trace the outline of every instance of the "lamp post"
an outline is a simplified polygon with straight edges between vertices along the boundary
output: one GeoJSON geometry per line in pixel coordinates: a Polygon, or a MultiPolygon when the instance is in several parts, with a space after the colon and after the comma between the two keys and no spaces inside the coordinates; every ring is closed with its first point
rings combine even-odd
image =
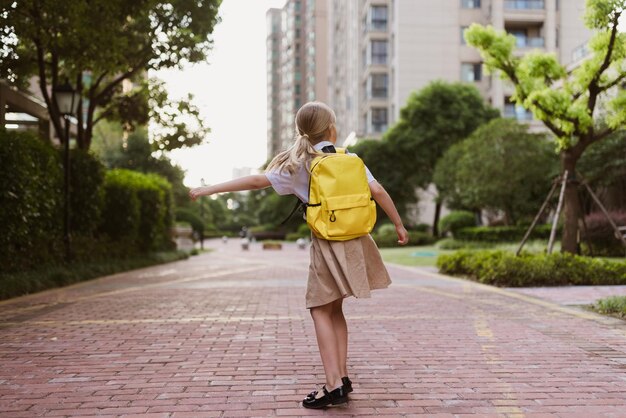
{"type": "Polygon", "coordinates": [[[65,122],[64,160],[64,237],[65,253],[66,263],[71,260],[70,231],[69,186],[70,167],[69,154],[70,130],[70,117],[76,113],[76,109],[79,101],[77,93],[66,78],[65,84],[59,86],[55,86],[53,90],[55,100],[60,113],[63,115],[65,122]]]}
{"type": "MultiPolygon", "coordinates": [[[[201,250],[205,249],[204,248],[203,246],[204,236],[204,229],[205,225],[204,214],[204,200],[202,196],[201,196],[199,201],[200,205],[200,216],[202,220],[202,227],[200,232],[201,250]]],[[[201,180],[201,184],[203,187],[206,186],[205,180],[203,177],[201,180]]]]}

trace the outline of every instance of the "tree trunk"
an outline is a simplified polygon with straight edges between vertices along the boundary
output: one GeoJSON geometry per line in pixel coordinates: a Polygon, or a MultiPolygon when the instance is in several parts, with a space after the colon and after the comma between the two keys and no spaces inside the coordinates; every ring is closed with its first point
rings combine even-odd
{"type": "Polygon", "coordinates": [[[432,233],[434,237],[438,237],[439,236],[438,225],[440,217],[441,209],[442,204],[438,201],[436,202],[435,211],[433,225],[432,229],[432,233]]]}
{"type": "Polygon", "coordinates": [[[564,196],[564,206],[563,211],[564,217],[562,238],[561,247],[561,251],[576,254],[578,249],[577,243],[579,228],[579,219],[581,215],[581,208],[578,190],[579,183],[576,177],[576,165],[578,158],[567,151],[562,151],[561,156],[562,170],[568,170],[568,176],[564,196]]]}

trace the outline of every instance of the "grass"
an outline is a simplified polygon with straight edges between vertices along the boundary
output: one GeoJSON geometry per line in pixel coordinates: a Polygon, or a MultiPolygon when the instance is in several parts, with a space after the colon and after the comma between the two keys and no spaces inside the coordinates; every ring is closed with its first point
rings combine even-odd
{"type": "Polygon", "coordinates": [[[65,286],[103,276],[178,260],[188,258],[188,253],[183,251],[172,251],[168,252],[159,252],[123,259],[87,262],[78,262],[67,265],[49,265],[36,270],[12,273],[4,273],[0,275],[0,300],[7,299],[48,289],[65,286]]]}
{"type": "Polygon", "coordinates": [[[432,246],[415,246],[396,248],[384,248],[380,249],[380,252],[384,261],[409,266],[435,266],[437,258],[440,254],[446,254],[454,252],[453,250],[442,250],[435,246],[431,245],[432,246]]]}
{"type": "MultiPolygon", "coordinates": [[[[416,246],[392,248],[382,248],[380,251],[384,261],[409,266],[429,266],[434,267],[438,256],[442,254],[450,254],[457,250],[445,250],[440,248],[436,245],[429,246],[416,246]]],[[[504,243],[496,244],[472,242],[464,242],[456,241],[456,243],[467,249],[498,249],[512,252],[516,252],[520,243],[504,243]]],[[[543,252],[547,247],[547,241],[530,241],[525,244],[524,250],[533,253],[543,252]]],[[[553,252],[560,252],[560,245],[558,242],[554,244],[553,252]]]]}
{"type": "Polygon", "coordinates": [[[607,315],[617,317],[622,319],[626,319],[626,296],[611,296],[611,297],[600,299],[590,306],[590,310],[591,309],[596,312],[607,315]]]}

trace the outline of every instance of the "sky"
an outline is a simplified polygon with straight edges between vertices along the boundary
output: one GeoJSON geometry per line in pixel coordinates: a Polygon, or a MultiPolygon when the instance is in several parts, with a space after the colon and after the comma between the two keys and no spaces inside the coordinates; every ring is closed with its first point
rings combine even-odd
{"type": "Polygon", "coordinates": [[[213,35],[213,47],[206,62],[188,66],[181,70],[166,70],[150,74],[165,81],[171,98],[181,98],[192,92],[196,104],[211,130],[206,144],[187,149],[176,150],[168,154],[172,160],[186,170],[185,185],[189,187],[200,186],[203,178],[208,185],[233,179],[233,168],[247,167],[258,168],[266,161],[267,144],[266,43],[266,11],[272,7],[282,7],[286,0],[223,0],[220,9],[221,22],[216,25],[213,35]]]}
{"type": "MultiPolygon", "coordinates": [[[[194,94],[195,102],[211,129],[206,145],[170,152],[172,160],[186,170],[185,185],[192,187],[200,186],[203,178],[208,185],[233,179],[233,169],[245,167],[258,168],[265,162],[267,145],[266,42],[266,11],[272,7],[282,8],[286,0],[223,0],[220,10],[221,21],[214,29],[213,37],[214,44],[206,62],[192,65],[180,70],[157,71],[154,75],[165,81],[172,98],[183,97],[190,93],[194,94]]],[[[626,16],[621,23],[621,29],[626,31],[626,16]]]]}

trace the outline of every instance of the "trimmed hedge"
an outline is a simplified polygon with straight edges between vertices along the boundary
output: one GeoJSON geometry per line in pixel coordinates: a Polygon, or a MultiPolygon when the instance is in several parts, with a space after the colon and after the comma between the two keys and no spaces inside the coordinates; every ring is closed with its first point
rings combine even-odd
{"type": "MultiPolygon", "coordinates": [[[[468,227],[460,229],[453,235],[455,239],[463,241],[476,241],[496,243],[503,242],[508,242],[521,241],[529,226],[505,226],[493,227],[483,226],[481,227],[468,227]]],[[[548,239],[551,231],[551,225],[546,224],[542,225],[537,225],[533,230],[529,239],[548,239]]],[[[557,236],[560,236],[560,227],[557,231],[557,236]]]]}
{"type": "Polygon", "coordinates": [[[129,246],[137,244],[140,251],[150,251],[170,246],[170,229],[173,224],[172,196],[171,187],[167,181],[155,174],[145,174],[124,169],[116,169],[107,172],[104,183],[105,199],[101,232],[115,241],[120,241],[129,246]]]}
{"type": "Polygon", "coordinates": [[[595,285],[619,285],[626,284],[626,262],[616,262],[573,255],[568,253],[540,254],[531,254],[525,253],[518,257],[509,252],[498,250],[488,250],[480,251],[462,250],[455,253],[446,255],[440,255],[437,260],[437,266],[441,273],[457,276],[463,276],[481,283],[499,286],[519,287],[534,286],[595,285]]]}
{"type": "MultiPolygon", "coordinates": [[[[101,220],[101,214],[104,196],[104,192],[101,186],[104,179],[105,169],[102,163],[92,154],[79,149],[72,149],[70,152],[70,228],[72,235],[89,236],[93,236],[96,232],[101,220]]],[[[59,159],[62,160],[63,151],[59,151],[59,159]]]]}
{"type": "Polygon", "coordinates": [[[440,221],[438,225],[440,233],[445,235],[449,232],[455,237],[453,238],[458,238],[457,233],[460,229],[465,228],[472,227],[476,225],[476,217],[474,213],[467,211],[454,211],[443,217],[440,221]]]}
{"type": "Polygon", "coordinates": [[[61,239],[63,222],[62,211],[62,170],[56,151],[51,145],[40,140],[30,133],[11,131],[0,128],[0,203],[0,263],[3,271],[27,269],[54,260],[62,249],[61,239]]]}
{"type": "MultiPolygon", "coordinates": [[[[398,239],[395,229],[391,230],[386,228],[382,229],[372,234],[374,240],[379,248],[396,247],[400,245],[397,243],[398,239]]],[[[416,246],[423,245],[429,245],[434,243],[436,239],[427,233],[415,231],[408,231],[409,241],[408,245],[416,246]]]]}

